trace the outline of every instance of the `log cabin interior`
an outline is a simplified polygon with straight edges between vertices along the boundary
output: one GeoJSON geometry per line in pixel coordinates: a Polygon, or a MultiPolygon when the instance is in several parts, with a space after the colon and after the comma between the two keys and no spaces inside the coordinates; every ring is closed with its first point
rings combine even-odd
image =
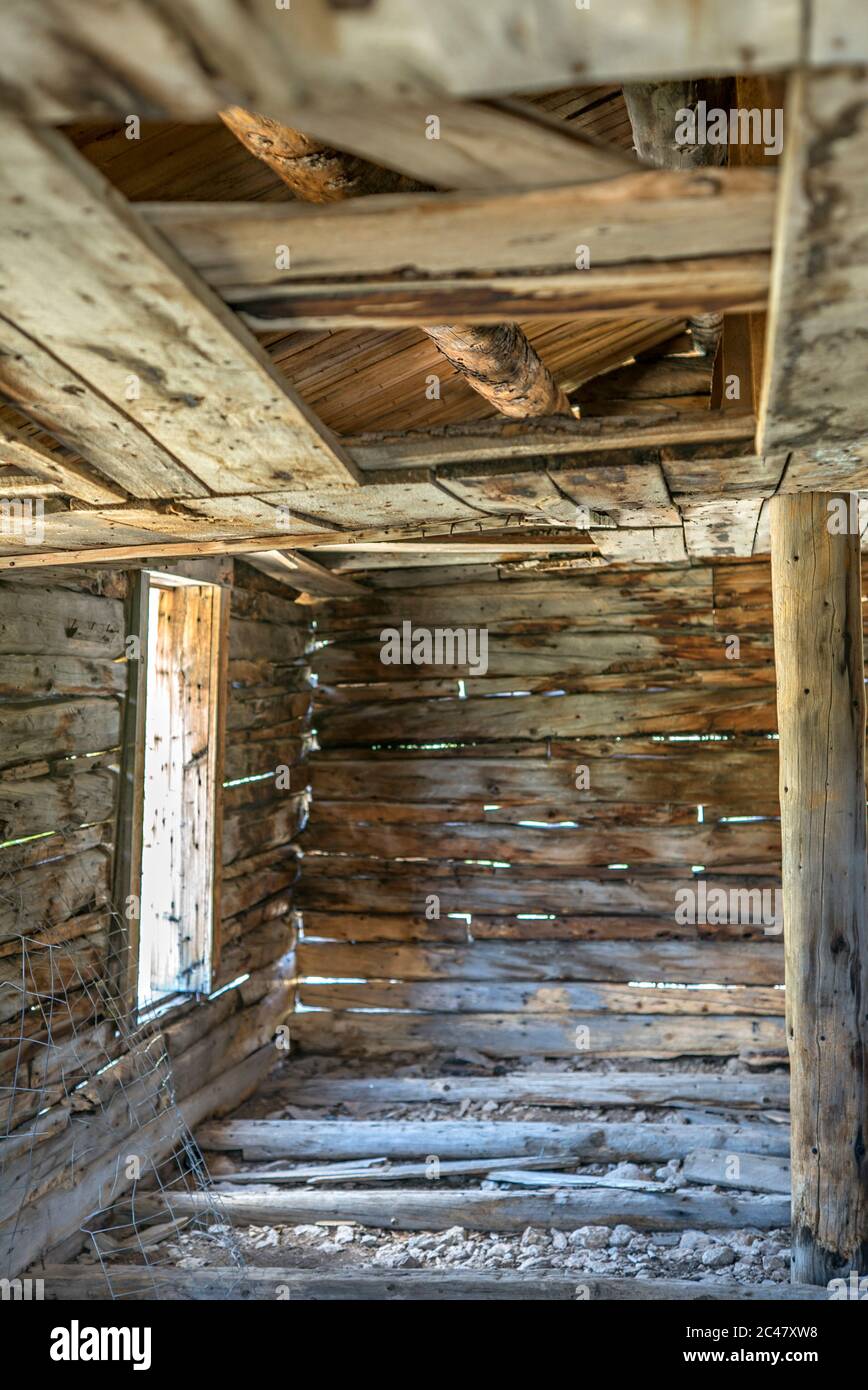
{"type": "Polygon", "coordinates": [[[823,1300],[868,1273],[868,966],[862,552],[868,491],[868,25],[844,0],[627,0],[616,7],[551,0],[240,3],[6,0],[0,12],[0,1267],[5,1297],[63,1300],[823,1300]]]}

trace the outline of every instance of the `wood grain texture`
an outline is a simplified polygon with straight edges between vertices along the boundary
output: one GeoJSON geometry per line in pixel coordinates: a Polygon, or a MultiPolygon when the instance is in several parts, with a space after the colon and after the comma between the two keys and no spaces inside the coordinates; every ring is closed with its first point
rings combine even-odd
{"type": "Polygon", "coordinates": [[[867,1031],[864,1004],[868,982],[868,884],[866,878],[865,711],[859,536],[830,534],[825,494],[775,498],[771,507],[773,583],[777,655],[784,910],[786,917],[787,1030],[792,1072],[793,1165],[793,1278],[820,1284],[868,1267],[868,1163],[865,1152],[867,1031]]]}

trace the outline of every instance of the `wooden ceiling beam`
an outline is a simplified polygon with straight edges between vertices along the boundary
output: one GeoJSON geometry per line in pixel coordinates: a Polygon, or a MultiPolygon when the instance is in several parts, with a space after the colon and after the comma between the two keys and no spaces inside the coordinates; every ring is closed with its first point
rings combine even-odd
{"type": "Polygon", "coordinates": [[[445,426],[429,430],[374,433],[345,437],[344,443],[363,473],[453,465],[461,469],[487,461],[497,461],[502,467],[515,467],[519,460],[541,459],[560,455],[621,453],[633,449],[640,456],[655,448],[701,445],[712,457],[718,446],[752,442],[757,424],[751,414],[689,411],[681,414],[673,411],[669,418],[638,415],[631,417],[595,417],[578,420],[556,417],[517,423],[496,419],[445,426]]]}
{"type": "Polygon", "coordinates": [[[340,277],[404,277],[411,268],[414,281],[437,276],[575,272],[578,245],[589,248],[591,268],[648,262],[672,265],[673,261],[770,252],[776,211],[777,183],[773,170],[746,168],[679,172],[643,170],[596,183],[494,193],[461,192],[397,194],[320,206],[265,203],[136,203],[136,211],[171,243],[184,260],[218,290],[279,285],[281,276],[292,285],[340,277]],[[289,270],[275,270],[275,247],[286,246],[290,255],[289,270]]]}
{"type": "MultiPolygon", "coordinates": [[[[422,327],[447,359],[464,377],[469,385],[505,415],[515,417],[570,413],[569,401],[519,327],[510,323],[491,326],[454,326],[422,327]]],[[[314,203],[340,202],[360,194],[394,188],[399,177],[356,158],[319,145],[298,131],[236,106],[221,113],[223,120],[251,152],[269,164],[300,199],[314,203]]],[[[424,142],[424,126],[419,132],[418,139],[424,142]]]]}
{"type": "MultiPolygon", "coordinates": [[[[440,99],[563,88],[582,83],[676,77],[686,74],[781,70],[800,62],[803,43],[803,0],[732,0],[723,8],[717,0],[623,0],[616,6],[593,4],[583,10],[561,0],[495,0],[472,6],[461,0],[378,0],[377,5],[336,4],[329,0],[293,0],[292,9],[279,9],[269,0],[254,5],[230,0],[215,8],[192,0],[175,0],[171,7],[141,4],[141,0],[76,0],[74,7],[65,0],[5,0],[0,38],[0,82],[6,107],[49,123],[91,117],[206,118],[228,103],[242,102],[292,122],[299,106],[345,100],[348,89],[402,102],[408,90],[440,99]]],[[[812,61],[839,61],[836,29],[830,21],[811,54],[812,61]]],[[[851,62],[868,58],[868,44],[861,29],[851,62]]]]}
{"type": "MultiPolygon", "coordinates": [[[[123,415],[147,442],[155,441],[185,477],[209,491],[251,491],[284,481],[301,487],[319,481],[353,484],[357,474],[335,439],[316,420],[247,329],[60,133],[30,126],[13,118],[0,116],[0,234],[5,249],[0,287],[0,315],[49,359],[87,384],[91,396],[112,404],[89,423],[95,432],[111,416],[123,415]]],[[[31,402],[26,379],[12,361],[13,398],[24,412],[40,419],[39,390],[31,402]]],[[[85,401],[70,403],[70,418],[80,418],[85,401]]],[[[103,452],[110,451],[115,436],[99,437],[103,452]]],[[[62,426],[64,415],[55,390],[53,405],[62,426]]],[[[0,390],[9,361],[0,356],[0,390]]],[[[133,466],[129,485],[124,491],[136,493],[133,466]]]]}
{"type": "Polygon", "coordinates": [[[343,280],[287,282],[274,286],[238,286],[223,290],[225,300],[255,332],[420,326],[459,315],[475,324],[499,324],[508,319],[561,322],[575,319],[686,317],[707,312],[764,310],[772,272],[770,253],[747,253],[662,262],[637,261],[615,266],[599,265],[584,271],[554,271],[548,274],[526,273],[394,281],[373,276],[355,278],[350,285],[343,280]]]}

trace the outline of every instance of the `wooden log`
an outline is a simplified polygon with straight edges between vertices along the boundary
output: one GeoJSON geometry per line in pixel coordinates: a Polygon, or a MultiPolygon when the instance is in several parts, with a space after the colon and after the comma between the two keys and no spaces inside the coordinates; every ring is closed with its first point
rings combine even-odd
{"type": "Polygon", "coordinates": [[[700,1072],[613,1072],[609,1073],[533,1071],[504,1076],[466,1077],[324,1077],[311,1080],[296,1076],[291,1066],[283,1078],[266,1084],[262,1093],[279,1097],[281,1102],[302,1107],[333,1107],[341,1104],[394,1105],[413,1103],[457,1104],[488,1101],[558,1108],[584,1106],[718,1106],[730,1109],[787,1109],[789,1105],[789,1076],[774,1074],[757,1077],[741,1075],[725,1076],[700,1072]]]}
{"type": "Polygon", "coordinates": [[[650,988],[568,983],[545,985],[503,981],[491,984],[470,982],[375,982],[368,980],[361,983],[304,982],[299,986],[298,999],[305,1006],[331,1010],[386,1009],[449,1013],[569,1013],[575,1023],[577,1014],[631,1015],[726,1016],[784,1015],[784,990],[771,988],[743,987],[727,989],[676,987],[650,988]]]}
{"type": "Polygon", "coordinates": [[[0,778],[0,834],[5,839],[19,838],[70,825],[108,821],[115,807],[116,783],[114,774],[107,768],[76,772],[66,776],[46,776],[33,779],[0,778]]]}
{"type": "Polygon", "coordinates": [[[524,984],[587,980],[617,983],[638,979],[656,983],[779,984],[783,963],[780,939],[750,942],[649,942],[626,949],[616,941],[563,943],[482,941],[466,945],[413,945],[301,942],[297,959],[300,976],[352,979],[408,980],[519,981],[524,984]]]}
{"type": "Polygon", "coordinates": [[[322,746],[344,746],[370,742],[371,728],[383,730],[390,742],[452,738],[464,741],[524,738],[603,736],[616,727],[625,734],[640,734],[666,729],[674,732],[775,731],[774,687],[769,685],[738,689],[652,690],[640,696],[635,693],[595,693],[553,697],[532,695],[514,699],[459,698],[402,703],[374,702],[348,710],[332,709],[324,711],[317,725],[322,746]]]}
{"type": "Polygon", "coordinates": [[[222,121],[251,154],[263,161],[290,187],[298,199],[318,203],[337,202],[350,197],[414,190],[421,186],[412,180],[357,157],[343,153],[302,132],[259,113],[250,112],[239,106],[224,108],[219,114],[222,121]]]}
{"type": "Polygon", "coordinates": [[[591,1301],[817,1301],[828,1298],[828,1291],[805,1285],[710,1283],[704,1281],[565,1276],[555,1271],[502,1272],[379,1271],[360,1267],[345,1274],[270,1267],[182,1269],[147,1266],[124,1266],[112,1262],[109,1279],[99,1268],[79,1265],[50,1265],[29,1270],[31,1277],[43,1279],[45,1300],[100,1301],[120,1297],[131,1300],[243,1300],[342,1301],[575,1301],[579,1294],[591,1301]]]}
{"type": "Polygon", "coordinates": [[[768,1062],[781,1062],[786,1057],[784,1019],[765,1016],[683,1018],[661,1015],[589,1015],[562,1013],[519,1014],[515,1013],[471,1014],[348,1011],[334,1014],[324,1010],[297,1014],[292,1037],[306,1053],[386,1055],[390,1053],[426,1054],[464,1049],[498,1057],[546,1056],[567,1057],[576,1056],[577,1030],[588,1055],[634,1058],[669,1058],[677,1056],[734,1056],[751,1052],[768,1062]]]}
{"type": "Polygon", "coordinates": [[[840,499],[804,493],[773,500],[771,510],[773,584],[778,691],[784,907],[786,923],[787,1034],[791,1060],[793,1136],[793,1278],[821,1285],[852,1270],[868,1272],[868,1157],[865,1140],[868,1093],[868,1037],[864,1004],[868,988],[868,886],[866,882],[865,707],[859,534],[831,534],[829,505],[840,499]]]}
{"type": "MultiPolygon", "coordinates": [[[[355,1222],[366,1227],[399,1230],[444,1230],[456,1224],[471,1230],[516,1231],[531,1225],[571,1231],[585,1224],[605,1225],[628,1224],[638,1230],[737,1229],[750,1225],[766,1231],[787,1224],[789,1203],[778,1196],[719,1196],[703,1192],[685,1191],[649,1194],[625,1191],[487,1192],[476,1189],[447,1191],[405,1190],[390,1192],[291,1191],[270,1194],[222,1193],[221,1206],[226,1219],[236,1224],[291,1225],[322,1220],[355,1222]]],[[[167,1193],[162,1205],[176,1216],[195,1215],[207,1209],[208,1196],[200,1193],[167,1193]]]]}
{"type": "Polygon", "coordinates": [[[489,1158],[522,1156],[567,1158],[579,1162],[617,1163],[626,1160],[663,1163],[701,1148],[720,1148],[737,1153],[753,1153],[785,1156],[789,1150],[789,1136],[785,1126],[578,1122],[562,1123],[464,1120],[452,1121],[392,1121],[336,1120],[330,1122],[295,1120],[229,1120],[202,1126],[196,1136],[203,1150],[242,1150],[245,1160],[343,1160],[359,1158],[416,1159],[431,1153],[444,1159],[467,1159],[483,1154],[489,1158]]]}
{"type": "Polygon", "coordinates": [[[682,1172],[691,1182],[763,1192],[790,1195],[791,1189],[790,1165],[788,1161],[776,1157],[745,1154],[735,1154],[726,1151],[699,1149],[685,1156],[682,1172]]]}

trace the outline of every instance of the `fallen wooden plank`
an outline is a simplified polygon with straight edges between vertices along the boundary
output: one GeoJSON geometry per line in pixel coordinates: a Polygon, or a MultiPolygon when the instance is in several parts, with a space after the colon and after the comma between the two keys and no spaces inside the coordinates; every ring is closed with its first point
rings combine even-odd
{"type": "Polygon", "coordinates": [[[573,1173],[563,1173],[503,1168],[490,1173],[491,1180],[514,1186],[534,1188],[584,1189],[588,1190],[607,1189],[649,1193],[663,1192],[667,1190],[663,1183],[634,1179],[581,1175],[573,1173]]]}
{"type": "Polygon", "coordinates": [[[777,179],[773,171],[750,169],[703,169],[699,174],[642,171],[595,183],[523,191],[391,194],[318,206],[289,203],[138,203],[137,210],[211,286],[221,289],[275,284],[274,252],[264,256],[262,248],[289,247],[291,282],[336,277],[388,276],[411,268],[417,277],[508,272],[582,269],[583,264],[602,266],[767,252],[771,248],[777,179]]]}
{"type": "MultiPolygon", "coordinates": [[[[430,1160],[416,1163],[392,1163],[388,1160],[375,1159],[282,1171],[240,1171],[230,1175],[219,1173],[215,1179],[219,1186],[305,1184],[312,1187],[340,1185],[344,1183],[397,1182],[424,1180],[436,1181],[443,1178],[491,1173],[525,1163],[527,1167],[551,1165],[551,1159],[493,1158],[477,1158],[441,1161],[437,1155],[430,1160]]],[[[562,1161],[566,1164],[573,1161],[566,1157],[562,1161]]]]}
{"type": "Polygon", "coordinates": [[[791,1191],[790,1163],[783,1158],[732,1153],[718,1150],[697,1149],[686,1156],[683,1163],[683,1175],[693,1182],[770,1193],[789,1195],[791,1191]]]}
{"type": "MultiPolygon", "coordinates": [[[[789,1200],[770,1196],[726,1196],[685,1190],[652,1194],[607,1190],[573,1192],[564,1190],[544,1194],[473,1190],[398,1190],[390,1192],[325,1192],[305,1190],[264,1194],[221,1194],[222,1215],[231,1223],[275,1226],[302,1224],[325,1220],[355,1222],[366,1227],[399,1230],[444,1230],[456,1224],[475,1231],[522,1230],[531,1225],[571,1231],[585,1224],[604,1225],[628,1224],[638,1230],[733,1229],[752,1226],[764,1231],[789,1225],[789,1200]]],[[[166,1193],[161,1205],[174,1214],[186,1216],[209,1210],[211,1198],[205,1193],[166,1193]]]]}
{"type": "Polygon", "coordinates": [[[0,227],[7,245],[6,277],[0,288],[0,313],[119,407],[211,491],[249,492],[281,482],[353,484],[356,473],[336,442],[297,398],[259,344],[189,270],[63,135],[4,116],[2,122],[2,167],[5,196],[0,213],[0,227]]]}
{"type": "Polygon", "coordinates": [[[292,1302],[341,1300],[428,1301],[551,1300],[659,1301],[819,1301],[829,1298],[828,1290],[815,1286],[772,1283],[751,1285],[733,1282],[713,1283],[686,1280],[611,1278],[573,1274],[568,1277],[555,1271],[514,1272],[429,1272],[359,1268],[341,1274],[269,1267],[183,1269],[169,1267],[112,1265],[109,1280],[98,1267],[83,1265],[50,1265],[29,1270],[30,1277],[43,1280],[45,1300],[153,1299],[210,1300],[289,1298],[292,1302]]]}
{"type": "Polygon", "coordinates": [[[266,1083],[261,1092],[300,1107],[330,1108],[339,1104],[398,1105],[413,1103],[457,1104],[488,1101],[560,1108],[584,1106],[637,1106],[641,1107],[710,1105],[736,1109],[787,1109],[789,1104],[789,1077],[785,1074],[754,1076],[680,1072],[577,1072],[531,1071],[504,1076],[464,1077],[318,1077],[312,1080],[296,1076],[291,1064],[282,1078],[266,1083]]]}
{"type": "Polygon", "coordinates": [[[417,1160],[432,1153],[441,1160],[474,1158],[484,1151],[488,1158],[524,1156],[569,1158],[579,1162],[617,1162],[629,1160],[663,1163],[701,1148],[782,1156],[788,1153],[789,1137],[786,1127],[776,1126],[581,1122],[566,1124],[502,1121],[366,1121],[353,1119],[322,1122],[297,1120],[231,1120],[202,1125],[195,1136],[203,1150],[242,1150],[246,1160],[297,1159],[344,1160],[368,1157],[417,1160]]]}

